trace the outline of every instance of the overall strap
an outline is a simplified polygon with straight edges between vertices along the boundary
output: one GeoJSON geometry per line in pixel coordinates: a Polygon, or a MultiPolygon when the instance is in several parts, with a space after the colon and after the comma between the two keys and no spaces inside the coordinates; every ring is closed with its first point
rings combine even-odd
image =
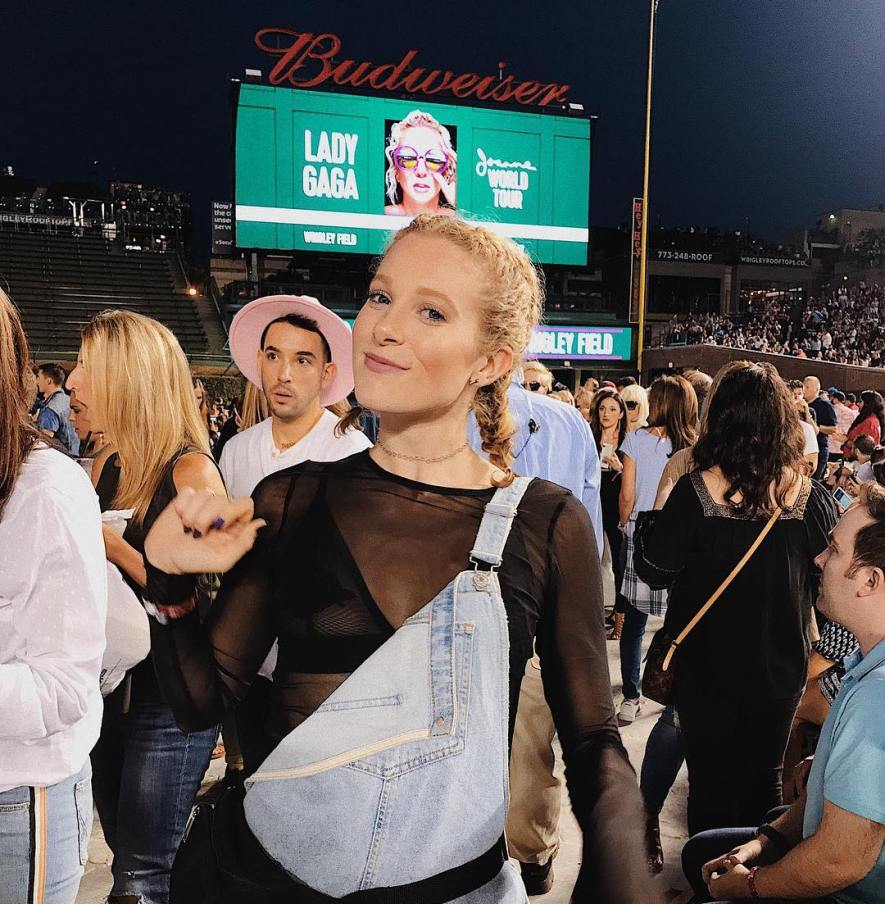
{"type": "Polygon", "coordinates": [[[516,477],[510,486],[499,488],[486,506],[473,548],[470,553],[470,561],[477,567],[482,563],[491,566],[493,570],[501,565],[504,549],[519,505],[532,479],[527,477],[516,477]]]}

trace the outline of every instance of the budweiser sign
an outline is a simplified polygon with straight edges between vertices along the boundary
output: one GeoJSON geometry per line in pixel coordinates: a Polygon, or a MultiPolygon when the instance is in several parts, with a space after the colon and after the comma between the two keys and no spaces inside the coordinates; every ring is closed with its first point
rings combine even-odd
{"type": "Polygon", "coordinates": [[[281,28],[269,28],[258,31],[254,42],[263,51],[278,59],[268,75],[272,85],[288,84],[294,87],[311,88],[329,82],[342,87],[368,87],[378,90],[414,94],[433,95],[447,92],[460,99],[473,97],[479,100],[542,106],[566,104],[569,85],[531,81],[516,81],[512,76],[482,75],[471,72],[460,74],[447,70],[412,66],[418,53],[415,49],[407,51],[400,62],[379,64],[369,61],[358,62],[352,59],[340,58],[342,43],[337,35],[330,33],[303,33],[281,28]]]}

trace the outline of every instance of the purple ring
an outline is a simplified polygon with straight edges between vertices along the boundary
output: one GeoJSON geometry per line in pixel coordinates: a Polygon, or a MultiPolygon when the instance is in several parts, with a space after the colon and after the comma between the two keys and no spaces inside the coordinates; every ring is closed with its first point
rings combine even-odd
{"type": "Polygon", "coordinates": [[[216,529],[216,530],[220,529],[224,526],[225,522],[224,518],[219,517],[211,524],[211,529],[216,529]]]}

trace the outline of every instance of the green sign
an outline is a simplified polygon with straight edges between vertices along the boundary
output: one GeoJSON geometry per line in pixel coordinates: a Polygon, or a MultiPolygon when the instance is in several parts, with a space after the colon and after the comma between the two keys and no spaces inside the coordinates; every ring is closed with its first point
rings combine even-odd
{"type": "Polygon", "coordinates": [[[527,357],[543,359],[566,359],[578,361],[596,360],[629,361],[631,357],[632,331],[631,327],[559,326],[544,326],[537,327],[526,353],[527,357]]]}
{"type": "Polygon", "coordinates": [[[589,190],[590,120],[581,118],[242,84],[237,105],[235,187],[236,246],[269,250],[312,250],[377,254],[383,251],[391,235],[419,212],[454,214],[484,224],[521,244],[540,263],[585,265],[587,260],[589,190]]]}

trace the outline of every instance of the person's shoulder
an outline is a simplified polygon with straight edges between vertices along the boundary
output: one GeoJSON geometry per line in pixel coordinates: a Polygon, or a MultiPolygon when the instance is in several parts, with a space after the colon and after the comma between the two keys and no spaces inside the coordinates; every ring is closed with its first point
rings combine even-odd
{"type": "Polygon", "coordinates": [[[532,478],[520,505],[520,511],[531,512],[548,520],[580,511],[586,515],[586,509],[583,503],[568,489],[552,481],[541,478],[532,478]]]}
{"type": "Polygon", "coordinates": [[[885,721],[880,717],[885,707],[885,662],[866,674],[847,692],[835,729],[835,740],[850,743],[857,738],[858,733],[867,741],[872,740],[873,733],[880,740],[885,740],[885,721]]]}
{"type": "Polygon", "coordinates": [[[97,506],[97,495],[84,470],[75,460],[53,448],[41,445],[30,452],[23,464],[9,502],[10,510],[16,503],[31,506],[39,499],[46,501],[55,500],[59,503],[71,504],[76,507],[84,504],[97,506]]]}
{"type": "Polygon", "coordinates": [[[249,448],[260,443],[267,437],[270,432],[272,418],[268,418],[250,427],[237,433],[230,438],[225,445],[223,453],[224,454],[231,450],[230,455],[240,454],[249,448]]]}
{"type": "Polygon", "coordinates": [[[568,432],[575,435],[585,436],[589,431],[589,425],[577,409],[566,403],[540,395],[534,395],[531,400],[532,414],[543,426],[568,432]]]}

